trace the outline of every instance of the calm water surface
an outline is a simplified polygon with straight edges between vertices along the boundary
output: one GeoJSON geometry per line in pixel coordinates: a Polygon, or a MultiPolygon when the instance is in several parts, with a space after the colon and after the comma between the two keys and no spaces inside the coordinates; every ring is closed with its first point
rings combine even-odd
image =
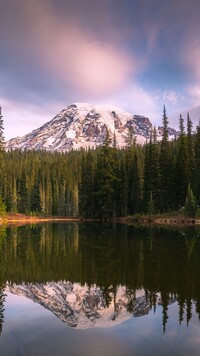
{"type": "Polygon", "coordinates": [[[79,355],[83,356],[114,355],[200,355],[200,228],[191,227],[186,229],[174,228],[145,228],[122,225],[74,224],[54,224],[8,228],[0,228],[0,356],[47,355],[79,355]]]}

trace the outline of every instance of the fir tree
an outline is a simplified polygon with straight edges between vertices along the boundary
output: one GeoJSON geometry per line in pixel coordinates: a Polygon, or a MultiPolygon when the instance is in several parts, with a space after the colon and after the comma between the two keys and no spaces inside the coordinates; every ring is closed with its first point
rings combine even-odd
{"type": "Polygon", "coordinates": [[[150,166],[151,184],[152,198],[154,205],[154,211],[157,212],[159,211],[160,201],[160,189],[159,185],[160,181],[159,164],[159,150],[157,140],[157,132],[155,127],[154,126],[150,155],[150,166]]]}
{"type": "Polygon", "coordinates": [[[188,182],[193,185],[194,179],[195,161],[194,141],[194,136],[192,130],[193,124],[190,118],[189,112],[187,115],[187,143],[188,161],[188,182]]]}
{"type": "Polygon", "coordinates": [[[185,214],[191,217],[195,217],[197,212],[197,205],[195,197],[189,183],[188,188],[187,195],[186,197],[184,210],[185,214]]]}
{"type": "Polygon", "coordinates": [[[4,168],[4,160],[5,156],[4,143],[4,129],[3,118],[1,108],[0,106],[0,195],[2,195],[3,191],[3,187],[4,173],[5,175],[4,168]]]}
{"type": "Polygon", "coordinates": [[[176,182],[177,204],[177,208],[183,206],[184,204],[187,191],[188,181],[188,154],[186,142],[186,138],[184,126],[184,121],[182,117],[182,115],[180,115],[179,125],[179,129],[180,133],[177,143],[176,167],[176,182]]]}
{"type": "Polygon", "coordinates": [[[113,148],[116,149],[117,147],[117,143],[116,134],[114,130],[113,143],[113,148]]]}
{"type": "Polygon", "coordinates": [[[146,142],[144,149],[144,161],[143,180],[143,211],[146,212],[147,212],[148,208],[148,202],[150,198],[151,187],[150,182],[150,166],[149,162],[150,150],[150,145],[146,142]]]}
{"type": "Polygon", "coordinates": [[[15,177],[12,185],[10,200],[11,212],[17,213],[18,198],[17,189],[16,179],[15,177]]]}
{"type": "Polygon", "coordinates": [[[23,172],[20,178],[18,183],[19,183],[18,187],[19,195],[18,205],[17,210],[22,213],[26,213],[30,212],[29,200],[28,196],[27,183],[27,179],[26,174],[27,173],[23,172]]]}
{"type": "Polygon", "coordinates": [[[5,157],[4,142],[4,134],[3,136],[4,131],[3,118],[1,111],[1,106],[0,109],[0,216],[5,215],[6,211],[6,206],[4,202],[2,197],[3,197],[4,186],[3,182],[5,181],[5,172],[4,161],[5,157]]]}
{"type": "Polygon", "coordinates": [[[113,155],[113,149],[111,146],[111,139],[108,130],[106,130],[106,134],[105,139],[98,158],[97,168],[96,183],[97,190],[95,195],[96,197],[96,203],[97,203],[96,207],[97,215],[104,218],[115,215],[115,209],[116,203],[115,205],[116,199],[115,192],[116,182],[118,181],[118,177],[116,175],[117,163],[113,155]]]}
{"type": "Polygon", "coordinates": [[[149,204],[154,206],[154,212],[158,211],[159,209],[160,198],[159,185],[159,156],[157,140],[157,135],[155,127],[153,131],[153,132],[150,133],[150,138],[149,143],[146,147],[145,152],[145,156],[144,179],[144,201],[143,205],[146,212],[149,210],[149,204]]]}
{"type": "Polygon", "coordinates": [[[137,213],[141,211],[142,203],[142,193],[141,180],[141,176],[138,159],[138,155],[137,152],[135,152],[134,157],[133,169],[132,176],[131,188],[130,199],[130,209],[129,213],[132,214],[133,214],[137,213]]]}
{"type": "Polygon", "coordinates": [[[164,105],[163,116],[163,132],[161,144],[159,161],[160,173],[160,205],[161,211],[165,211],[169,210],[172,206],[172,162],[169,142],[168,127],[168,118],[167,118],[165,106],[164,105]]]}
{"type": "Polygon", "coordinates": [[[95,171],[95,165],[93,156],[90,150],[89,150],[83,158],[81,165],[81,179],[79,189],[79,212],[82,217],[88,217],[92,218],[94,217],[95,209],[95,187],[94,183],[95,171]]]}
{"type": "Polygon", "coordinates": [[[136,137],[134,128],[131,124],[131,126],[129,126],[128,130],[128,134],[126,139],[126,143],[127,147],[132,147],[134,146],[135,148],[136,142],[136,137]]]}
{"type": "Polygon", "coordinates": [[[34,176],[34,180],[33,187],[31,193],[31,207],[30,205],[31,212],[37,213],[41,211],[41,206],[40,193],[40,189],[39,172],[35,172],[34,176]]]}
{"type": "Polygon", "coordinates": [[[3,159],[4,153],[4,129],[3,118],[1,108],[0,106],[0,164],[1,164],[3,159]]]}
{"type": "Polygon", "coordinates": [[[1,196],[0,197],[0,215],[1,217],[5,215],[6,213],[6,206],[1,196]]]}
{"type": "Polygon", "coordinates": [[[194,141],[195,160],[194,175],[194,180],[193,185],[194,189],[194,193],[197,199],[197,203],[200,204],[200,183],[199,185],[200,179],[200,122],[199,125],[197,127],[196,133],[194,141]]]}

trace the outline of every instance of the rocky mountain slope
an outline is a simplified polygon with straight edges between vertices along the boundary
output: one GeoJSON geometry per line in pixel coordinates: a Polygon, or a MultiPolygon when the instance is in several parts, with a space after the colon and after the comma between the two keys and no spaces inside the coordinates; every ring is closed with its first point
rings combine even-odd
{"type": "MultiPolygon", "coordinates": [[[[118,286],[116,294],[113,293],[112,288],[104,290],[95,285],[89,287],[85,284],[83,287],[79,283],[63,282],[50,282],[46,284],[26,284],[18,285],[6,283],[6,292],[10,292],[17,295],[26,297],[41,305],[52,312],[61,320],[69,326],[84,329],[82,328],[97,327],[108,327],[117,325],[133,317],[140,317],[148,314],[151,309],[150,297],[145,292],[143,289],[137,290],[134,295],[127,290],[125,286],[118,286]]],[[[160,293],[156,293],[155,296],[156,304],[161,306],[162,302],[160,293]]],[[[175,302],[176,298],[171,298],[169,304],[175,302]]]]}
{"type": "MultiPolygon", "coordinates": [[[[110,132],[111,137],[113,137],[115,133],[118,146],[122,147],[126,145],[128,130],[131,125],[134,128],[137,140],[136,142],[142,144],[149,138],[153,125],[147,117],[135,115],[125,112],[118,108],[113,106],[98,106],[82,103],[75,103],[63,110],[54,118],[39,128],[22,137],[14,138],[6,142],[6,149],[20,149],[24,150],[26,149],[56,151],[65,152],[69,150],[89,147],[94,148],[102,144],[105,138],[107,130],[110,132]]],[[[169,129],[169,134],[172,138],[176,135],[176,131],[173,129],[169,129]]],[[[158,139],[162,134],[162,127],[158,127],[157,131],[158,135],[158,139]]]]}

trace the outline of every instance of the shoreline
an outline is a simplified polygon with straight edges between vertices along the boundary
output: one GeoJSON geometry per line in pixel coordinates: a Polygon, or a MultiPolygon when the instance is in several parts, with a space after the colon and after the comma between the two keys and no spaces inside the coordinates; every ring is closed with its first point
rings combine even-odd
{"type": "Polygon", "coordinates": [[[79,222],[77,223],[84,222],[100,222],[105,223],[103,222],[118,223],[130,224],[153,225],[176,225],[187,226],[200,225],[200,218],[195,218],[179,216],[169,216],[165,215],[161,216],[152,216],[130,217],[132,216],[126,217],[112,218],[96,219],[76,217],[58,216],[30,216],[23,214],[8,214],[3,217],[0,217],[0,225],[15,225],[36,224],[46,222],[79,222]]]}
{"type": "Polygon", "coordinates": [[[154,225],[167,225],[167,226],[171,225],[175,226],[178,225],[185,226],[189,226],[200,225],[200,219],[196,218],[182,217],[170,217],[165,216],[161,217],[148,217],[138,218],[130,217],[122,219],[122,222],[130,224],[133,223],[137,224],[154,225]]]}
{"type": "Polygon", "coordinates": [[[31,216],[20,214],[8,214],[3,217],[0,217],[0,225],[15,225],[36,224],[46,222],[65,222],[63,221],[70,222],[80,222],[81,220],[80,218],[76,217],[48,216],[31,216]]]}

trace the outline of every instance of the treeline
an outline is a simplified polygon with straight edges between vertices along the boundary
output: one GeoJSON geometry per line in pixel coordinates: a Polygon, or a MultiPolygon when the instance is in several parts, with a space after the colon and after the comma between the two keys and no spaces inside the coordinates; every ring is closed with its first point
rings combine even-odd
{"type": "Polygon", "coordinates": [[[133,128],[130,128],[126,147],[119,150],[116,137],[113,141],[107,131],[103,145],[95,150],[90,149],[63,153],[39,151],[23,151],[18,150],[7,152],[0,150],[0,163],[1,167],[0,188],[1,197],[9,212],[15,212],[31,214],[74,216],[80,216],[88,218],[102,218],[132,215],[136,213],[157,213],[184,209],[187,214],[194,216],[198,211],[198,205],[200,201],[200,127],[193,133],[191,120],[188,113],[186,129],[181,115],[179,122],[179,136],[172,141],[169,141],[168,132],[168,120],[164,107],[163,118],[163,133],[161,142],[157,141],[156,129],[152,130],[149,141],[143,146],[136,144],[133,128]]]}

